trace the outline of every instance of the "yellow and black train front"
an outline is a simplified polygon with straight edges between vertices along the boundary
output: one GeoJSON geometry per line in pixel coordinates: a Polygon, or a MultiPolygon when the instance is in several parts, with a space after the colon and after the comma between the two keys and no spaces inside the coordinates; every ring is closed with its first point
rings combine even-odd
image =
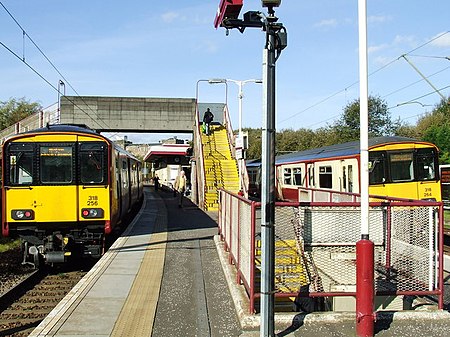
{"type": "Polygon", "coordinates": [[[38,265],[42,259],[49,264],[65,262],[73,257],[99,257],[103,252],[105,234],[110,234],[121,217],[122,197],[130,198],[130,169],[126,177],[122,173],[123,169],[118,164],[127,159],[109,140],[91,130],[72,126],[57,125],[14,136],[6,141],[3,147],[2,160],[3,189],[2,202],[2,232],[4,236],[13,235],[20,236],[23,242],[24,262],[30,262],[38,265]]]}

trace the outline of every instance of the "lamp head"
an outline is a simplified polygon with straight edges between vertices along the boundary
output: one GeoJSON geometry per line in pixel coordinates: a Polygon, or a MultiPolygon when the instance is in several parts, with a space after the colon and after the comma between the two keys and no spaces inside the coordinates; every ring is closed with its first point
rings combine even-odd
{"type": "Polygon", "coordinates": [[[279,7],[281,3],[281,0],[261,0],[262,4],[262,7],[279,7]]]}
{"type": "Polygon", "coordinates": [[[225,83],[228,81],[225,79],[215,78],[217,79],[209,79],[208,82],[210,84],[216,84],[225,83]]]}

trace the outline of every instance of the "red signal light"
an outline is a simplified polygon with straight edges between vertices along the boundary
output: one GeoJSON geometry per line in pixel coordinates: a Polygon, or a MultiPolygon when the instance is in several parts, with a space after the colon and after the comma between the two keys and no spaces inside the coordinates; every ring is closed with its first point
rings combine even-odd
{"type": "Polygon", "coordinates": [[[243,5],[243,0],[221,0],[214,22],[214,26],[216,29],[220,26],[222,26],[222,23],[224,19],[237,19],[243,5]]]}

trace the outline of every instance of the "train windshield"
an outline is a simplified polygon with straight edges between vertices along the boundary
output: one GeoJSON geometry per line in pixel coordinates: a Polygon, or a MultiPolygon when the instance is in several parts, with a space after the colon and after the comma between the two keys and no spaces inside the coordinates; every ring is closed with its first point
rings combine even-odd
{"type": "Polygon", "coordinates": [[[99,184],[106,183],[106,157],[105,155],[106,147],[104,143],[81,143],[79,149],[80,173],[80,179],[82,184],[99,184]]]}
{"type": "Polygon", "coordinates": [[[436,171],[437,165],[437,154],[435,150],[430,148],[424,148],[411,151],[391,151],[393,152],[375,151],[369,153],[369,178],[370,184],[380,184],[388,182],[428,181],[437,179],[437,175],[436,171]]]}
{"type": "Polygon", "coordinates": [[[73,146],[58,145],[54,145],[46,145],[40,146],[40,150],[39,154],[40,158],[40,179],[42,183],[57,183],[61,184],[70,183],[73,181],[73,146]]]}
{"type": "Polygon", "coordinates": [[[13,185],[28,185],[33,183],[33,153],[34,149],[33,145],[28,143],[27,144],[17,143],[15,144],[11,144],[8,149],[8,159],[9,183],[13,185]]]}
{"type": "Polygon", "coordinates": [[[404,181],[410,181],[414,180],[414,169],[413,152],[393,152],[389,154],[390,170],[391,178],[393,182],[404,181]]]}
{"type": "Polygon", "coordinates": [[[436,180],[436,161],[437,153],[432,149],[418,149],[416,158],[417,174],[417,179],[421,181],[432,180],[436,180]]]}

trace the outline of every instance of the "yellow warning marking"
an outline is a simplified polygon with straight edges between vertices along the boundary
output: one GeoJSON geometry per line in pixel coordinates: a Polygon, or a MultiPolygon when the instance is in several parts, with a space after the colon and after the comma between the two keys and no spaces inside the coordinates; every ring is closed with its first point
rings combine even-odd
{"type": "Polygon", "coordinates": [[[149,245],[143,259],[141,266],[125,303],[113,329],[111,337],[138,336],[151,336],[162,279],[163,273],[167,239],[167,219],[164,225],[164,230],[151,234],[149,245]]]}

